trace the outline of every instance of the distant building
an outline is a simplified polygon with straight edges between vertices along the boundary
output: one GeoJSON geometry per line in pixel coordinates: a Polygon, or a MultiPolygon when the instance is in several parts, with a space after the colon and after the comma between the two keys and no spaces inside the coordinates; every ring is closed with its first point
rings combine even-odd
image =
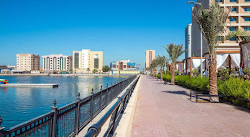
{"type": "Polygon", "coordinates": [[[17,66],[17,70],[22,71],[39,71],[40,69],[40,57],[39,55],[29,54],[17,54],[16,56],[17,66]]]}
{"type": "Polygon", "coordinates": [[[131,60],[123,60],[119,61],[110,63],[111,73],[114,74],[136,74],[140,73],[139,69],[137,68],[136,67],[136,63],[132,62],[129,61],[131,60]]]}
{"type": "Polygon", "coordinates": [[[91,73],[95,70],[98,72],[96,73],[101,73],[103,68],[103,52],[101,51],[91,51],[88,49],[84,49],[81,51],[73,51],[73,73],[91,73]]]}
{"type": "Polygon", "coordinates": [[[191,34],[192,24],[189,24],[185,29],[185,50],[186,50],[185,54],[185,58],[187,58],[191,57],[191,43],[192,35],[191,34]]]}
{"type": "Polygon", "coordinates": [[[59,55],[50,55],[42,56],[43,60],[43,66],[42,70],[45,72],[63,72],[67,71],[71,72],[72,68],[72,56],[65,56],[61,54],[59,55]]]}
{"type": "Polygon", "coordinates": [[[155,50],[147,50],[146,53],[146,61],[145,68],[148,68],[150,65],[153,59],[154,61],[155,57],[155,50]]]}
{"type": "Polygon", "coordinates": [[[111,70],[136,70],[137,68],[136,69],[136,64],[132,62],[129,61],[131,60],[123,60],[119,61],[110,63],[110,66],[111,70]]]}
{"type": "Polygon", "coordinates": [[[0,65],[0,73],[2,73],[2,70],[8,69],[9,68],[5,65],[0,65]]]}

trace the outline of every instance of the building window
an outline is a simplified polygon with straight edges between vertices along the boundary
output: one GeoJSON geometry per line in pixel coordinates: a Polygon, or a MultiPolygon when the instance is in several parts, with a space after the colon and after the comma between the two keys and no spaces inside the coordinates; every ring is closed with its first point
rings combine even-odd
{"type": "Polygon", "coordinates": [[[79,68],[79,53],[74,53],[75,58],[74,59],[74,68],[79,68]]]}
{"type": "Polygon", "coordinates": [[[232,8],[231,12],[237,12],[237,8],[232,8]]]}
{"type": "Polygon", "coordinates": [[[223,41],[223,37],[219,36],[217,39],[217,41],[223,41]]]}
{"type": "Polygon", "coordinates": [[[250,7],[248,7],[244,8],[245,13],[246,12],[249,12],[250,11],[250,7]]]}
{"type": "Polygon", "coordinates": [[[222,0],[216,0],[216,2],[222,2],[222,0]]]}
{"type": "Polygon", "coordinates": [[[250,27],[244,27],[245,32],[246,31],[250,31],[250,27]]]}
{"type": "Polygon", "coordinates": [[[236,41],[236,37],[233,37],[228,40],[232,41],[236,41]]]}
{"type": "Polygon", "coordinates": [[[245,16],[244,21],[250,21],[250,17],[246,17],[245,16]]]}
{"type": "Polygon", "coordinates": [[[98,54],[95,54],[94,57],[94,68],[97,68],[98,70],[99,66],[99,59],[98,54]]]}
{"type": "Polygon", "coordinates": [[[230,22],[236,22],[237,20],[237,18],[235,17],[231,17],[230,20],[230,22]]]}
{"type": "Polygon", "coordinates": [[[237,0],[230,0],[230,2],[237,2],[237,0]]]}
{"type": "Polygon", "coordinates": [[[230,27],[229,30],[232,31],[236,31],[237,28],[235,27],[230,27]]]}

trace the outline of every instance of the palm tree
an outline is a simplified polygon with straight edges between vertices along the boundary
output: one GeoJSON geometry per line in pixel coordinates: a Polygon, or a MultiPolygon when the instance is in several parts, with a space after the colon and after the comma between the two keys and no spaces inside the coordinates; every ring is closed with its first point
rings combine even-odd
{"type": "Polygon", "coordinates": [[[165,46],[165,48],[169,55],[172,62],[171,65],[171,84],[174,85],[174,73],[175,73],[174,71],[175,65],[180,55],[184,53],[186,51],[181,49],[183,49],[183,45],[182,44],[180,45],[171,44],[167,46],[165,46]]]}
{"type": "Polygon", "coordinates": [[[240,41],[244,43],[249,43],[250,41],[250,32],[248,31],[244,31],[242,28],[241,30],[233,31],[229,33],[228,34],[226,37],[228,39],[229,39],[233,37],[235,37],[240,41]]]}
{"type": "MultiPolygon", "coordinates": [[[[203,7],[199,8],[194,7],[194,12],[193,16],[196,21],[198,24],[202,33],[203,33],[203,37],[206,41],[208,47],[209,57],[209,91],[210,95],[218,95],[217,86],[217,77],[216,68],[217,64],[216,51],[216,47],[218,46],[218,42],[219,34],[221,34],[225,32],[226,21],[227,21],[230,9],[228,10],[221,8],[217,2],[213,3],[209,6],[209,9],[204,9],[203,7]]],[[[212,102],[217,102],[219,101],[218,97],[211,97],[210,100],[212,102]]]]}
{"type": "Polygon", "coordinates": [[[168,61],[166,57],[164,56],[159,56],[158,54],[157,60],[156,58],[158,66],[160,66],[160,68],[161,80],[163,80],[163,70],[165,66],[165,65],[168,61]]]}
{"type": "Polygon", "coordinates": [[[157,60],[155,59],[153,60],[152,61],[149,68],[150,68],[151,72],[151,73],[154,77],[156,75],[155,72],[156,74],[156,69],[158,65],[157,60]]]}

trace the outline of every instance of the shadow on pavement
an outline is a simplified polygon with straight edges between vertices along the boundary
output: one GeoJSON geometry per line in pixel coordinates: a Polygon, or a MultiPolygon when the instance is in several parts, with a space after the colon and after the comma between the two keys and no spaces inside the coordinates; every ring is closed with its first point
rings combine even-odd
{"type": "Polygon", "coordinates": [[[161,91],[163,92],[173,94],[184,95],[189,96],[189,94],[185,91],[161,91]]]}

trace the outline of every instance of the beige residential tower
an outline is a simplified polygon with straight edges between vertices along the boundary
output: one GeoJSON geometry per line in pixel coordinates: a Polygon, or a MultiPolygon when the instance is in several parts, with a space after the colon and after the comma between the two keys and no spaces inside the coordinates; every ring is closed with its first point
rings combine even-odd
{"type": "Polygon", "coordinates": [[[16,54],[17,68],[17,70],[22,71],[40,71],[40,57],[39,55],[29,54],[16,54]]]}
{"type": "Polygon", "coordinates": [[[101,51],[91,51],[88,49],[84,49],[80,51],[73,51],[73,62],[72,60],[73,68],[73,73],[93,73],[94,70],[96,70],[96,73],[100,73],[102,72],[103,64],[103,52],[101,51]]]}
{"type": "Polygon", "coordinates": [[[149,68],[150,65],[153,59],[154,61],[155,57],[155,50],[147,50],[146,53],[146,61],[145,68],[149,68]]]}

